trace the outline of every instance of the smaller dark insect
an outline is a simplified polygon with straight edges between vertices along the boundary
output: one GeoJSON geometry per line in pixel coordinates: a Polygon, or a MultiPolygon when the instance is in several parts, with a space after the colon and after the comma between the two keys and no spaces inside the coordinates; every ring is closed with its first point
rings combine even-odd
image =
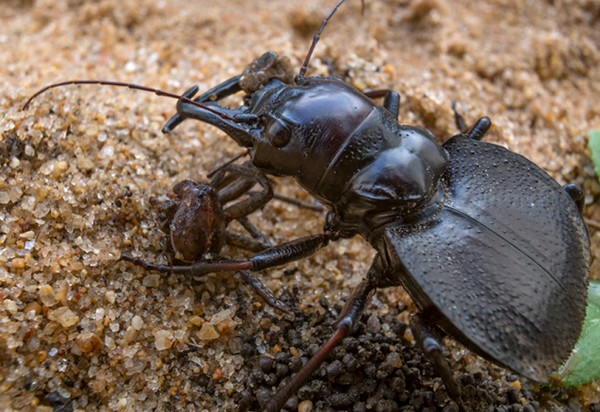
{"type": "MultiPolygon", "coordinates": [[[[250,164],[242,165],[227,164],[215,171],[211,182],[185,180],[178,183],[173,187],[173,193],[165,202],[151,196],[150,202],[157,210],[161,230],[168,235],[168,247],[175,255],[176,259],[185,262],[205,261],[218,258],[222,248],[228,243],[253,252],[259,252],[272,247],[270,241],[251,224],[247,216],[263,207],[274,197],[271,180],[250,164]],[[227,230],[228,224],[234,220],[238,221],[251,236],[249,237],[227,230]],[[263,189],[259,191],[251,190],[257,184],[263,189]],[[229,202],[238,201],[225,207],[229,202]]],[[[242,270],[235,274],[269,305],[287,314],[291,314],[290,308],[275,297],[271,291],[250,271],[242,270]]],[[[130,262],[149,270],[170,271],[171,266],[155,265],[123,253],[119,259],[130,262]]]]}

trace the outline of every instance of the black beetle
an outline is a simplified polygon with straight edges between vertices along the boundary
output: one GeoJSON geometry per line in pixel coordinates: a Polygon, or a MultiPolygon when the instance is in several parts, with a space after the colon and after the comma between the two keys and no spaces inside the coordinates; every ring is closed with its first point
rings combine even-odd
{"type": "MultiPolygon", "coordinates": [[[[582,218],[583,194],[577,185],[562,187],[544,171],[525,158],[496,145],[479,141],[492,125],[488,118],[479,119],[470,130],[454,136],[441,145],[425,128],[397,124],[399,94],[389,90],[364,93],[334,77],[304,77],[310,56],[326,23],[344,0],[339,1],[322,23],[298,75],[293,77],[288,60],[269,51],[249,65],[245,72],[217,86],[191,101],[199,88],[190,88],[177,104],[178,114],[167,123],[162,131],[170,131],[188,117],[218,126],[240,145],[249,149],[253,164],[266,174],[292,177],[329,209],[324,233],[281,244],[241,261],[198,261],[189,266],[164,266],[161,270],[198,275],[218,271],[261,270],[295,261],[315,253],[331,241],[360,234],[378,251],[366,278],[351,295],[338,321],[336,332],[298,374],[273,397],[266,410],[278,411],[342,339],[350,333],[376,289],[399,285],[405,286],[420,310],[411,323],[414,334],[454,398],[462,405],[460,389],[442,355],[442,347],[437,337],[441,330],[482,357],[536,381],[545,382],[568,356],[579,335],[584,315],[590,260],[589,238],[582,218]],[[240,91],[246,91],[244,105],[232,110],[221,107],[216,101],[240,91]],[[384,106],[378,106],[370,99],[384,97],[384,106]]],[[[134,85],[164,95],[174,95],[134,85]]]]}

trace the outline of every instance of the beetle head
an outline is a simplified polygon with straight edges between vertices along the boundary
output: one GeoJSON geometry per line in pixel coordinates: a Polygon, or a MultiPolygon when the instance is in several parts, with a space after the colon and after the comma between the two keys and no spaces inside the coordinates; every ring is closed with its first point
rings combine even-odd
{"type": "Polygon", "coordinates": [[[295,86],[281,85],[277,87],[263,89],[252,96],[248,111],[259,118],[252,131],[252,143],[251,154],[253,163],[268,174],[294,176],[301,185],[310,190],[315,187],[340,148],[353,133],[373,108],[373,102],[353,87],[341,81],[331,78],[306,78],[295,86]]]}

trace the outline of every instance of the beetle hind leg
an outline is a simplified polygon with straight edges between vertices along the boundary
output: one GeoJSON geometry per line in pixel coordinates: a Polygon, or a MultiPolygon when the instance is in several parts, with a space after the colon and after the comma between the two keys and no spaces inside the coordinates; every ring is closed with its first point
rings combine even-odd
{"type": "Polygon", "coordinates": [[[583,213],[585,202],[585,195],[583,191],[580,186],[574,183],[563,186],[563,188],[576,204],[580,212],[583,213]]]}
{"type": "Polygon", "coordinates": [[[461,387],[455,379],[448,363],[443,354],[443,346],[425,318],[421,314],[417,314],[412,317],[410,324],[411,329],[416,340],[425,355],[432,363],[437,373],[442,379],[450,396],[459,406],[462,412],[467,412],[471,410],[463,403],[461,387]]]}
{"type": "Polygon", "coordinates": [[[365,308],[377,288],[380,259],[377,258],[366,277],[356,288],[347,302],[338,320],[336,328],[333,334],[319,350],[297,374],[293,376],[291,380],[277,392],[265,408],[265,412],[277,412],[281,410],[290,396],[299,390],[307,381],[314,371],[316,371],[332,351],[344,338],[350,334],[358,322],[365,308]]]}

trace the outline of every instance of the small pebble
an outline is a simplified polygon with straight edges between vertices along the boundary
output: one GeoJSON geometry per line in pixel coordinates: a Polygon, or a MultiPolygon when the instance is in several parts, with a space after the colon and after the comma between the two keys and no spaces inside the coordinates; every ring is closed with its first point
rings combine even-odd
{"type": "Polygon", "coordinates": [[[156,287],[160,286],[160,284],[161,276],[157,274],[151,274],[144,277],[143,282],[142,282],[144,286],[149,287],[156,287]]]}
{"type": "Polygon", "coordinates": [[[298,406],[298,412],[311,412],[313,408],[313,403],[309,400],[305,400],[301,402],[300,402],[298,406]]]}
{"type": "Polygon", "coordinates": [[[144,326],[144,322],[140,316],[137,315],[132,318],[132,325],[136,330],[140,330],[144,326]]]}
{"type": "Polygon", "coordinates": [[[154,333],[155,339],[155,346],[157,350],[165,350],[171,348],[173,341],[173,333],[169,330],[160,330],[154,333]]]}
{"type": "Polygon", "coordinates": [[[70,309],[66,307],[62,307],[55,310],[48,311],[48,319],[56,321],[66,328],[70,327],[74,325],[79,321],[79,317],[70,309]]]}
{"type": "Polygon", "coordinates": [[[367,332],[374,334],[378,333],[381,329],[381,325],[379,319],[379,317],[375,314],[373,314],[368,318],[367,323],[367,332]]]}
{"type": "Polygon", "coordinates": [[[41,286],[38,292],[38,295],[42,303],[46,306],[50,307],[54,306],[57,302],[55,298],[54,297],[55,292],[51,286],[46,284],[46,285],[41,286]]]}
{"type": "Polygon", "coordinates": [[[93,333],[83,333],[85,334],[80,334],[76,337],[75,341],[77,345],[83,353],[87,353],[94,352],[100,350],[103,346],[102,340],[98,336],[93,333]]]}
{"type": "Polygon", "coordinates": [[[206,323],[204,324],[203,324],[200,330],[196,334],[197,338],[201,340],[213,340],[219,338],[219,334],[211,324],[207,323],[206,323]]]}

